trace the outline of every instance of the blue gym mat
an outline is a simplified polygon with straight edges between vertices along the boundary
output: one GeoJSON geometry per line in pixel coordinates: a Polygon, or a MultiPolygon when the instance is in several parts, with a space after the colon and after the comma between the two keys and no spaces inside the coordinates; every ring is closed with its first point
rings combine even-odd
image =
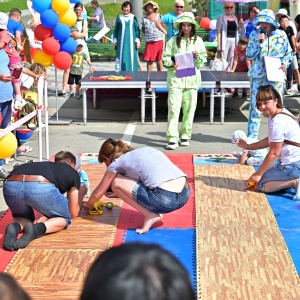
{"type": "Polygon", "coordinates": [[[150,230],[147,234],[137,234],[134,229],[129,229],[124,231],[124,235],[123,239],[125,243],[132,242],[154,243],[159,245],[170,252],[184,265],[188,272],[195,292],[195,294],[197,290],[196,285],[197,281],[196,272],[196,259],[195,236],[195,229],[186,229],[176,228],[170,229],[168,228],[156,229],[155,228],[150,230]]]}

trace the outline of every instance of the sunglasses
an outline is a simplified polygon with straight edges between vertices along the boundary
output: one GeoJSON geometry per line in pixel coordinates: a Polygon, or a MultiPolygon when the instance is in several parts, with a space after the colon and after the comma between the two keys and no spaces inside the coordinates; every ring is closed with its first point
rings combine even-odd
{"type": "Polygon", "coordinates": [[[229,7],[224,7],[227,9],[233,9],[233,6],[227,6],[229,7]]]}
{"type": "Polygon", "coordinates": [[[176,8],[183,8],[183,6],[176,6],[176,8]]]}

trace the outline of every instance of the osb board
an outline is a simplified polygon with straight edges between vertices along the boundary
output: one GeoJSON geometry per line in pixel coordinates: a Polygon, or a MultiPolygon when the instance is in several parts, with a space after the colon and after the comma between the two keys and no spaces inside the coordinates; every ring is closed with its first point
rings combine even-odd
{"type": "Polygon", "coordinates": [[[27,249],[19,250],[8,269],[8,273],[12,275],[29,294],[31,295],[32,299],[78,299],[82,289],[83,283],[90,266],[96,258],[101,252],[100,250],[47,250],[27,249]]]}
{"type": "MultiPolygon", "coordinates": [[[[19,250],[5,271],[13,275],[24,288],[31,295],[33,300],[45,299],[49,299],[53,298],[57,300],[74,299],[79,299],[79,297],[85,277],[90,266],[98,254],[112,246],[121,209],[123,202],[119,199],[109,199],[103,196],[102,201],[112,201],[116,206],[111,210],[103,208],[104,213],[101,215],[92,215],[81,213],[79,217],[72,220],[72,224],[65,230],[44,236],[31,242],[25,249],[19,250]]],[[[91,192],[95,188],[100,181],[106,169],[105,165],[95,164],[82,164],[82,168],[87,172],[91,187],[91,192]]]]}
{"type": "Polygon", "coordinates": [[[198,297],[205,300],[212,299],[254,299],[300,299],[300,288],[297,281],[297,273],[283,238],[278,228],[272,211],[264,194],[260,193],[245,191],[245,181],[254,171],[252,167],[239,165],[219,165],[195,165],[196,224],[197,270],[198,297]]]}

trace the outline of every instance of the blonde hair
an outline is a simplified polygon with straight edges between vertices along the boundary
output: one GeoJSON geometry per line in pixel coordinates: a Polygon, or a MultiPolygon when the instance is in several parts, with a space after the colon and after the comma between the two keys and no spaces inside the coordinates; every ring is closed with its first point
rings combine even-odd
{"type": "Polygon", "coordinates": [[[34,73],[38,75],[42,74],[46,72],[46,68],[41,64],[39,63],[35,63],[31,65],[29,69],[34,73]]]}
{"type": "Polygon", "coordinates": [[[177,5],[175,4],[180,4],[180,5],[184,6],[185,4],[183,0],[175,0],[174,5],[175,6],[177,5]]]}
{"type": "Polygon", "coordinates": [[[123,141],[121,140],[117,140],[110,138],[103,143],[101,147],[98,155],[98,159],[99,163],[102,163],[108,158],[112,161],[118,158],[124,154],[130,151],[134,150],[134,148],[133,148],[123,141]]]}
{"type": "Polygon", "coordinates": [[[225,8],[229,3],[232,7],[233,5],[233,11],[235,11],[235,3],[233,2],[224,2],[223,7],[224,12],[225,10],[225,8]]]}

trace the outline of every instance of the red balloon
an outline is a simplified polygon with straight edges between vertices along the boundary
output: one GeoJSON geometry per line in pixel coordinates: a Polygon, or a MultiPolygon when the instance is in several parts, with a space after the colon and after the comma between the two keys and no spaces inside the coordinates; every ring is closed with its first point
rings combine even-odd
{"type": "Polygon", "coordinates": [[[42,44],[42,49],[46,54],[50,55],[54,55],[59,52],[60,48],[60,43],[54,38],[50,37],[45,39],[42,44]]]}
{"type": "Polygon", "coordinates": [[[200,21],[200,26],[205,29],[210,29],[210,19],[207,17],[202,17],[200,21]]]}
{"type": "Polygon", "coordinates": [[[45,39],[53,36],[52,34],[53,28],[47,28],[42,25],[43,24],[39,24],[36,28],[34,32],[36,39],[41,41],[45,40],[45,39]]]}
{"type": "Polygon", "coordinates": [[[61,51],[57,53],[56,53],[53,60],[53,63],[57,69],[64,70],[68,69],[71,66],[72,62],[72,58],[70,54],[66,52],[62,51],[61,51]]]}

